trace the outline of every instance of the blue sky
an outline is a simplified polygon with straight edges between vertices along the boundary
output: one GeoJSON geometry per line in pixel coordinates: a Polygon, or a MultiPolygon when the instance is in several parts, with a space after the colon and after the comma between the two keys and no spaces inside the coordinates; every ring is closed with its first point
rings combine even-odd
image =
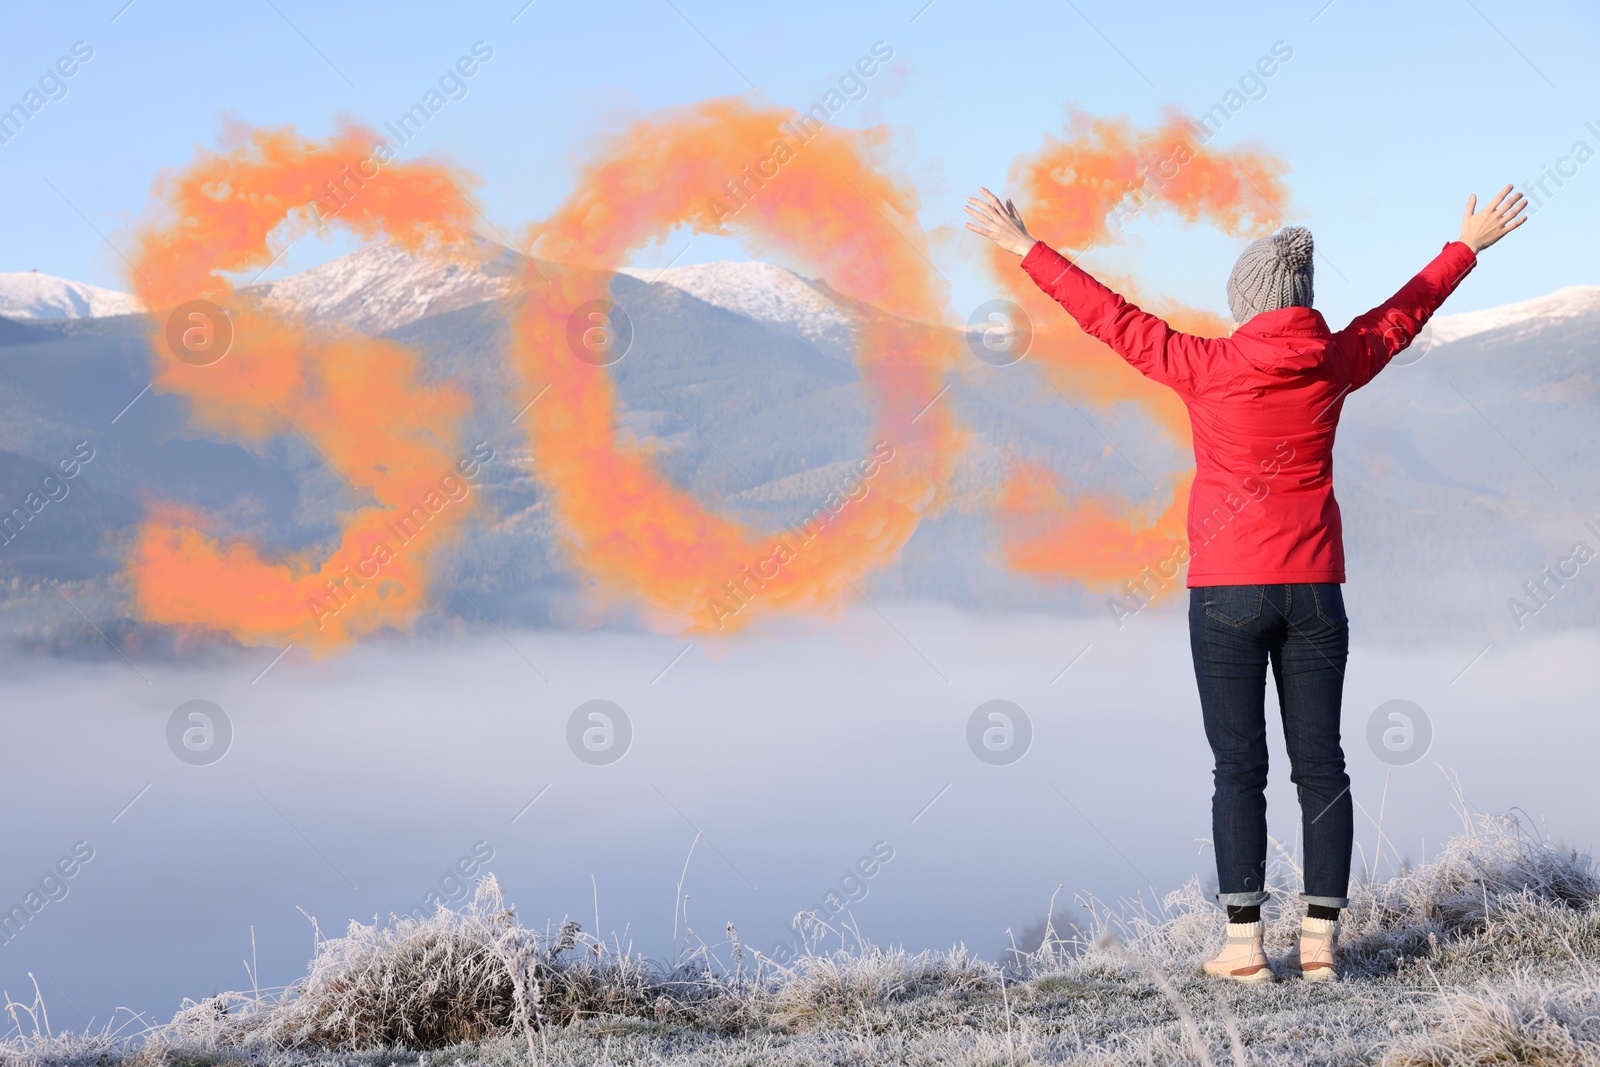
{"type": "MultiPolygon", "coordinates": [[[[0,45],[0,106],[10,106],[80,40],[95,53],[0,151],[0,192],[8,206],[0,270],[37,270],[123,289],[124,264],[106,242],[143,210],[153,175],[216,140],[223,115],[325,135],[342,114],[377,125],[400,114],[480,39],[495,55],[401,155],[440,155],[481,175],[485,213],[508,235],[567,196],[588,146],[627,118],[667,105],[757,89],[770,101],[806,107],[879,40],[896,56],[839,119],[841,125],[890,124],[902,161],[921,193],[925,228],[960,226],[962,198],[978,183],[1002,183],[1010,160],[1061,127],[1069,106],[1153,124],[1168,106],[1195,112],[1213,105],[1274,42],[1286,41],[1295,53],[1214,142],[1269,150],[1291,163],[1292,214],[1318,238],[1318,305],[1335,321],[1375,305],[1456,234],[1464,196],[1537,177],[1583,140],[1600,152],[1600,8],[1571,0],[1527,7],[1473,0],[1398,5],[1359,0],[1214,5],[941,1],[769,4],[707,0],[349,5],[260,0],[206,6],[157,0],[9,7],[0,45]]],[[[1600,159],[1582,165],[1527,227],[1492,252],[1447,308],[1459,312],[1539,295],[1569,284],[1600,284],[1593,241],[1600,228],[1600,159]]],[[[1089,266],[1138,274],[1155,291],[1223,312],[1223,281],[1242,242],[1166,220],[1135,224],[1127,246],[1094,254],[1089,266]]],[[[673,234],[640,263],[743,258],[735,243],[673,234]]],[[[274,273],[301,271],[350,247],[304,239],[274,273]]],[[[959,304],[992,296],[943,251],[959,304]]]]}

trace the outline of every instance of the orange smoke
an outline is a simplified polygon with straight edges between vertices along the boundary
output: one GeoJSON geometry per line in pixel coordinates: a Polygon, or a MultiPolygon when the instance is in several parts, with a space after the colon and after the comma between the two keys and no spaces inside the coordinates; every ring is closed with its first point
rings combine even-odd
{"type": "Polygon", "coordinates": [[[1008,520],[1007,561],[1012,568],[1031,573],[1068,575],[1093,587],[1113,587],[1175,552],[1185,539],[1173,537],[1172,529],[1182,529],[1193,472],[1181,473],[1174,477],[1169,504],[1149,522],[1127,517],[1128,502],[1119,502],[1117,512],[1109,510],[1106,501],[1069,490],[1053,472],[1033,464],[1017,463],[1002,492],[1001,507],[1008,520]]]}
{"type": "Polygon", "coordinates": [[[385,626],[405,627],[428,605],[428,557],[459,527],[471,504],[457,429],[468,404],[461,392],[420,382],[416,356],[395,342],[321,332],[238,294],[224,273],[264,270],[274,259],[268,235],[287,241],[333,220],[368,241],[383,234],[411,250],[466,256],[471,207],[456,188],[464,180],[438,165],[396,162],[372,131],[349,126],[327,141],[306,140],[290,129],[253,131],[245,144],[217,153],[202,150],[188,167],[158,177],[151,216],[136,228],[132,282],[153,315],[154,389],[191,400],[190,426],[257,447],[280,435],[305,440],[361,500],[340,516],[337,546],[278,554],[227,535],[204,517],[169,504],[154,504],[139,528],[125,560],[137,618],[158,623],[206,627],[253,646],[292,644],[322,653],[385,626]],[[170,344],[167,326],[172,310],[193,301],[212,303],[183,309],[176,338],[191,321],[199,342],[231,326],[233,345],[214,363],[170,344]]]}
{"type": "MultiPolygon", "coordinates": [[[[894,558],[939,495],[957,439],[945,403],[934,403],[957,356],[958,338],[912,324],[942,322],[950,295],[929,262],[912,189],[882,169],[883,135],[830,128],[787,109],[720,98],[664,113],[633,125],[582,171],[576,194],[532,231],[532,251],[544,259],[596,270],[560,272],[549,284],[535,278],[515,321],[515,356],[531,390],[550,390],[531,410],[529,433],[540,476],[572,541],[573,562],[596,583],[602,600],[643,605],[659,626],[690,631],[729,630],[771,611],[816,609],[835,601],[857,577],[894,558]],[[578,357],[569,342],[569,317],[584,304],[608,297],[608,271],[623,265],[629,253],[685,224],[698,233],[739,235],[753,255],[783,259],[812,276],[823,276],[845,296],[892,311],[896,319],[876,315],[858,331],[857,366],[876,408],[875,443],[794,531],[765,532],[717,515],[663,477],[643,453],[616,444],[615,397],[609,370],[578,357]]],[[[696,426],[714,442],[719,426],[696,426]]]]}
{"type": "MultiPolygon", "coordinates": [[[[1175,116],[1156,129],[1137,129],[1123,118],[1091,118],[1074,114],[1066,141],[1049,136],[1040,151],[1014,161],[1009,180],[1020,191],[1016,201],[1032,232],[1072,254],[1116,242],[1126,221],[1138,215],[1172,214],[1187,223],[1207,222],[1230,236],[1263,236],[1277,227],[1287,165],[1272,156],[1205,148],[1186,121],[1175,116]]],[[[1139,509],[1131,501],[1068,495],[1048,472],[1019,463],[1001,494],[999,509],[1001,541],[1007,566],[1025,573],[1078,579],[1092,587],[1113,588],[1148,567],[1186,552],[1186,504],[1193,468],[1170,472],[1173,495],[1153,520],[1129,515],[1139,509]]],[[[1185,450],[1193,443],[1187,411],[1176,393],[1143,377],[1104,344],[1081,331],[1068,314],[1027,280],[1008,253],[990,248],[990,265],[1031,319],[1034,332],[1030,352],[1053,383],[1074,400],[1100,406],[1132,399],[1185,450]]],[[[1142,300],[1135,282],[1122,279],[1102,279],[1131,301],[1164,318],[1177,329],[1205,336],[1224,336],[1229,324],[1225,318],[1170,302],[1142,300]]]]}

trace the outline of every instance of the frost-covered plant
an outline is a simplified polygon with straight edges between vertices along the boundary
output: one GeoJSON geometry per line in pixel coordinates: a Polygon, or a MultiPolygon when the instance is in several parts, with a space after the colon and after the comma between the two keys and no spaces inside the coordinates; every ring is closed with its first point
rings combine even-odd
{"type": "Polygon", "coordinates": [[[1600,989],[1592,982],[1558,985],[1515,973],[1480,991],[1450,993],[1440,999],[1428,1034],[1396,1042],[1382,1058],[1382,1067],[1464,1067],[1495,1064],[1526,1064],[1556,1067],[1600,1067],[1600,989]]]}
{"type": "Polygon", "coordinates": [[[109,1022],[98,1030],[87,1029],[81,1033],[67,1032],[56,1033],[51,1028],[48,1012],[32,973],[34,998],[28,1003],[15,1002],[6,994],[4,1010],[11,1023],[11,1032],[0,1043],[0,1067],[96,1067],[121,1058],[128,1046],[126,1033],[137,1020],[129,1013],[120,1026],[109,1022]]]}

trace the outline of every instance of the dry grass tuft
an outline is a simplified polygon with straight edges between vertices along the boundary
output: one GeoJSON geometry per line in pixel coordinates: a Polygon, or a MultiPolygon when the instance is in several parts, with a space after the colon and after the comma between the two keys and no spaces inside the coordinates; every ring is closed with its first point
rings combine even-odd
{"type": "Polygon", "coordinates": [[[1456,992],[1442,998],[1430,1033],[1396,1043],[1382,1059],[1382,1067],[1476,1067],[1482,1065],[1525,1064],[1543,1067],[1600,1067],[1600,989],[1591,983],[1564,986],[1515,975],[1499,984],[1476,993],[1456,992]]]}

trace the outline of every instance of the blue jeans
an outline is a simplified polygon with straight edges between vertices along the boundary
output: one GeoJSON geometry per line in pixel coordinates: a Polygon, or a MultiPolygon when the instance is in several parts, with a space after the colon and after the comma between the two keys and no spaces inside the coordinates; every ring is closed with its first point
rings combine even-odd
{"type": "Polygon", "coordinates": [[[1214,754],[1213,835],[1219,882],[1218,902],[1225,905],[1257,905],[1265,902],[1267,841],[1265,788],[1268,776],[1265,700],[1266,671],[1270,661],[1278,696],[1291,770],[1301,806],[1304,850],[1304,903],[1346,908],[1353,839],[1352,801],[1340,738],[1342,685],[1348,653],[1348,621],[1338,583],[1195,587],[1191,591],[1189,616],[1192,653],[1207,737],[1214,754]]]}

